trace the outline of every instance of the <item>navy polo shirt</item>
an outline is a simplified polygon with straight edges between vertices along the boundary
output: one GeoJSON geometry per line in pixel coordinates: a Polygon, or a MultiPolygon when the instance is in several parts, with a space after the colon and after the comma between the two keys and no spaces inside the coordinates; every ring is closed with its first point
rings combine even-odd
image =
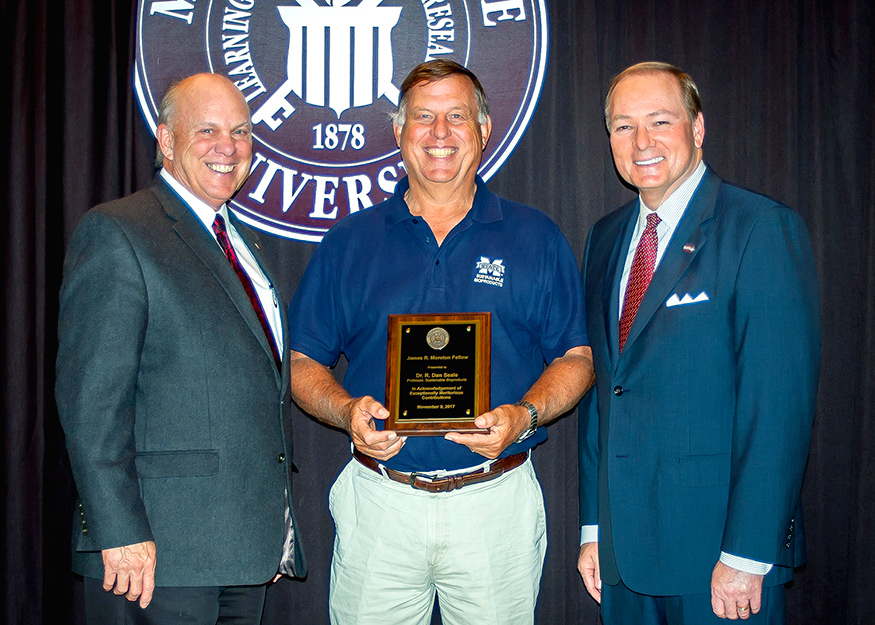
{"type": "MultiPolygon", "coordinates": [[[[438,247],[428,224],[420,217],[411,215],[403,197],[409,186],[407,177],[398,182],[393,197],[372,208],[349,215],[331,228],[314,254],[290,305],[290,347],[327,366],[334,366],[342,352],[349,362],[343,385],[354,398],[368,394],[385,404],[388,314],[492,312],[491,406],[518,402],[548,364],[574,346],[588,345],[583,299],[577,263],[564,235],[546,215],[532,208],[505,200],[490,192],[478,176],[476,193],[471,210],[438,247]]],[[[384,464],[399,471],[452,470],[481,464],[485,458],[439,436],[411,436],[397,455],[384,464]]],[[[510,446],[502,456],[525,451],[546,439],[546,428],[539,428],[534,437],[510,446]]]]}

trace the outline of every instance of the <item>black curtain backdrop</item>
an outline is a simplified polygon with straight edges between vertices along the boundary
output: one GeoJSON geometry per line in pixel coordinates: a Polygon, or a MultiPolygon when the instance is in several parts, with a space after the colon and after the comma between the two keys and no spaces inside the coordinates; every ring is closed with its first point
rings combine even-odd
{"type": "MultiPolygon", "coordinates": [[[[670,61],[692,74],[702,91],[706,124],[705,160],[723,177],[775,197],[798,209],[810,228],[822,287],[823,359],[813,443],[803,491],[807,514],[809,562],[787,592],[790,624],[875,624],[875,595],[872,591],[875,479],[875,234],[875,117],[873,109],[875,11],[871,0],[634,0],[547,0],[550,16],[550,63],[540,104],[524,139],[489,186],[503,196],[539,207],[559,223],[579,257],[590,225],[632,196],[614,171],[602,119],[602,98],[609,78],[627,65],[644,60],[670,61]]],[[[3,304],[0,308],[0,344],[3,358],[2,387],[3,554],[0,611],[5,623],[81,623],[81,582],[69,574],[71,517],[75,495],[53,397],[58,292],[65,245],[80,216],[92,205],[128,194],[151,182],[154,145],[131,94],[135,0],[0,0],[5,94],[0,100],[8,136],[0,170],[7,200],[1,218],[3,304]]],[[[284,580],[268,590],[264,624],[327,624],[328,565],[334,528],[327,512],[327,489],[349,455],[345,437],[302,416],[296,422],[294,498],[312,571],[305,582],[284,580]]],[[[550,440],[534,454],[548,507],[549,547],[537,613],[541,624],[598,623],[596,603],[589,599],[575,570],[577,543],[576,417],[550,425],[550,440]]],[[[314,247],[267,235],[263,236],[286,298],[291,297],[314,247]]]]}

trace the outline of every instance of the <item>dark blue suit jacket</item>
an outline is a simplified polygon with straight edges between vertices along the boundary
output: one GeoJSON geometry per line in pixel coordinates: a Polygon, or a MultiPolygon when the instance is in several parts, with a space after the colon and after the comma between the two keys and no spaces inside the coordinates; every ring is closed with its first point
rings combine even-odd
{"type": "Polygon", "coordinates": [[[583,270],[588,325],[598,389],[585,400],[580,421],[581,524],[599,524],[601,576],[607,584],[623,581],[631,590],[650,595],[708,594],[711,574],[721,551],[775,565],[765,584],[785,583],[804,556],[799,500],[815,405],[820,339],[817,279],[807,230],[796,213],[766,197],[727,184],[707,170],[670,241],[639,308],[622,354],[618,354],[619,284],[639,208],[638,199],[601,219],[589,233],[583,270]],[[696,303],[670,305],[703,294],[708,298],[696,303]]]}

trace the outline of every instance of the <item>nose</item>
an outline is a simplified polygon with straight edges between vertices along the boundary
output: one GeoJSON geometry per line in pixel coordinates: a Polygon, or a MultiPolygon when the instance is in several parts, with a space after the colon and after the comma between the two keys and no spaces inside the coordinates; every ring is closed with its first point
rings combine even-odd
{"type": "Polygon", "coordinates": [[[654,144],[651,136],[647,128],[643,124],[636,129],[633,139],[636,148],[640,151],[646,150],[654,144]]]}
{"type": "Polygon", "coordinates": [[[221,133],[217,136],[214,148],[216,152],[225,156],[231,156],[236,150],[236,145],[234,139],[227,133],[221,133]]]}
{"type": "Polygon", "coordinates": [[[450,136],[449,124],[448,124],[446,119],[438,115],[432,125],[432,135],[437,139],[444,139],[450,136]]]}

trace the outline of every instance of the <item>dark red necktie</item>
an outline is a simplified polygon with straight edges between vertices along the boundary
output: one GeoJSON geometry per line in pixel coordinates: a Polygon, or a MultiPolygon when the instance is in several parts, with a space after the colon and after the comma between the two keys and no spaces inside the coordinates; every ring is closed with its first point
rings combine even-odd
{"type": "Polygon", "coordinates": [[[278,368],[281,368],[281,359],[269,324],[263,308],[250,279],[240,262],[232,246],[226,230],[225,221],[221,215],[217,214],[212,226],[213,230],[216,235],[217,240],[241,283],[259,320],[272,351],[278,368]]]}
{"type": "Polygon", "coordinates": [[[654,272],[658,240],[656,229],[661,220],[656,213],[650,213],[647,217],[647,224],[635,252],[625,295],[619,327],[619,351],[622,351],[638,309],[654,272]]]}

